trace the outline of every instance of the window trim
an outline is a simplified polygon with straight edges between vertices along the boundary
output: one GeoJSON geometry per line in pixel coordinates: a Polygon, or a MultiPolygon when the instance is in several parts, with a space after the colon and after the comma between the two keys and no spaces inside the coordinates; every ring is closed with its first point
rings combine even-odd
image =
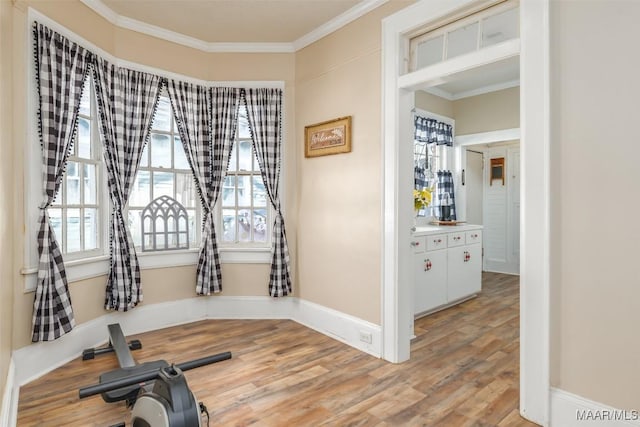
{"type": "MultiPolygon", "coordinates": [[[[27,128],[23,154],[23,176],[25,187],[23,205],[23,215],[25,235],[21,275],[25,276],[24,293],[35,292],[38,268],[37,241],[37,227],[39,215],[39,207],[42,201],[41,157],[37,124],[37,109],[38,102],[35,81],[35,59],[33,53],[32,25],[27,25],[25,29],[25,48],[23,52],[27,66],[27,98],[24,106],[27,119],[27,128]]],[[[271,88],[283,90],[283,98],[286,103],[287,95],[284,80],[246,81],[208,81],[117,58],[45,15],[28,6],[27,13],[27,22],[37,21],[97,54],[116,65],[154,74],[170,79],[176,79],[210,87],[271,88]]],[[[65,261],[68,282],[71,283],[108,274],[110,241],[107,226],[110,213],[110,205],[106,204],[103,211],[107,218],[104,223],[104,253],[96,257],[65,261]]],[[[169,267],[197,265],[199,250],[199,244],[197,248],[177,251],[178,255],[172,251],[137,253],[141,270],[169,267]]],[[[249,248],[227,247],[218,247],[221,263],[234,263],[267,264],[271,263],[271,248],[249,248]]],[[[285,160],[286,135],[283,133],[282,159],[285,160]]],[[[285,168],[281,168],[280,179],[281,186],[285,181],[285,168]]],[[[281,190],[280,201],[284,213],[285,193],[281,190]]],[[[286,115],[283,107],[282,124],[286,127],[286,115]]],[[[109,204],[108,189],[103,192],[109,204]]],[[[106,185],[106,177],[102,177],[100,181],[106,185]]]]}

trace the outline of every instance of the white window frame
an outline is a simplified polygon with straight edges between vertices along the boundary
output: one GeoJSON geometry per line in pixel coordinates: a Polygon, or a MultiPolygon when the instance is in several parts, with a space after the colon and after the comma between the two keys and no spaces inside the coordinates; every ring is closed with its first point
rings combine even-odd
{"type": "Polygon", "coordinates": [[[472,24],[478,23],[478,34],[476,38],[476,49],[468,53],[475,52],[486,47],[481,45],[483,30],[483,23],[485,19],[519,7],[519,0],[505,0],[485,8],[485,9],[467,16],[456,19],[449,23],[438,27],[425,27],[414,36],[410,37],[409,44],[409,72],[418,70],[416,52],[419,44],[432,40],[443,35],[443,47],[441,60],[421,68],[426,68],[443,62],[456,57],[448,58],[448,34],[454,31],[472,24]]]}
{"type": "MultiPolygon", "coordinates": [[[[222,212],[226,207],[222,207],[222,191],[215,207],[216,228],[219,245],[219,249],[223,255],[223,262],[246,262],[247,257],[250,253],[253,262],[262,263],[271,262],[272,235],[273,225],[274,211],[268,196],[266,199],[267,222],[268,228],[265,242],[238,242],[238,225],[236,221],[236,242],[227,242],[222,239],[223,227],[223,219],[222,212]],[[244,251],[243,257],[238,255],[244,251]]],[[[233,143],[231,153],[236,155],[236,166],[239,165],[239,153],[238,144],[241,142],[250,142],[252,149],[252,153],[255,153],[254,143],[251,137],[240,137],[240,116],[239,114],[237,131],[233,143]]],[[[236,167],[236,171],[231,171],[227,170],[225,177],[233,176],[237,179],[244,176],[261,176],[258,164],[256,162],[251,171],[240,170],[236,167]]],[[[234,187],[236,189],[235,206],[227,208],[237,210],[248,207],[239,205],[238,206],[237,181],[234,187]]],[[[253,211],[253,196],[252,199],[252,205],[248,209],[253,211]]],[[[257,162],[257,157],[252,156],[254,161],[257,162]]],[[[240,108],[244,108],[243,104],[240,108]]]]}
{"type": "MultiPolygon", "coordinates": [[[[38,101],[35,80],[35,67],[33,51],[32,25],[26,25],[25,30],[23,55],[28,68],[26,109],[27,125],[26,143],[24,147],[24,216],[25,242],[23,254],[23,266],[19,272],[25,277],[24,293],[33,292],[36,288],[38,266],[37,239],[39,207],[43,199],[41,165],[42,161],[39,140],[37,114],[38,101]]],[[[285,81],[206,81],[117,58],[76,34],[47,16],[30,7],[27,11],[27,22],[38,21],[116,65],[209,87],[268,88],[285,89],[285,81]]],[[[109,192],[105,189],[103,193],[104,200],[101,211],[103,215],[103,252],[95,257],[72,260],[64,259],[68,283],[106,275],[109,270],[109,248],[108,223],[110,215],[109,192]]],[[[196,265],[198,260],[199,247],[187,250],[152,252],[137,252],[141,270],[147,269],[196,265]]],[[[271,263],[271,248],[226,247],[219,249],[221,263],[271,263]]],[[[280,182],[285,182],[285,168],[281,168],[280,182]]],[[[99,180],[106,186],[106,175],[99,180]]],[[[282,160],[285,158],[283,134],[282,160]]],[[[280,200],[284,210],[284,198],[281,194],[280,200]]],[[[286,122],[283,116],[283,127],[286,122]]],[[[284,98],[286,103],[286,91],[284,98]]]]}

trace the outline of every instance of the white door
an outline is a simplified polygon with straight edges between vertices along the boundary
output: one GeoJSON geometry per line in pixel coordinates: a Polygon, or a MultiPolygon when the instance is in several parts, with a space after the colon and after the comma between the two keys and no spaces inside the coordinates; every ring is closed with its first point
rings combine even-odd
{"type": "Polygon", "coordinates": [[[466,189],[466,219],[468,224],[472,224],[483,225],[483,154],[480,152],[466,150],[466,162],[464,172],[463,182],[466,189]]]}
{"type": "Polygon", "coordinates": [[[448,269],[447,273],[448,277],[448,301],[451,302],[481,292],[481,265],[482,251],[480,243],[472,245],[461,246],[448,249],[448,269]]]}
{"type": "Polygon", "coordinates": [[[414,255],[415,282],[414,299],[414,312],[416,315],[443,305],[447,303],[447,249],[423,252],[414,255]]]}

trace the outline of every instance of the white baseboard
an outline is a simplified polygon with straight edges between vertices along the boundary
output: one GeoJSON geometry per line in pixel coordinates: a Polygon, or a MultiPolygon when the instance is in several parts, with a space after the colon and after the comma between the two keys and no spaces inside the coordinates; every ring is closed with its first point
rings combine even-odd
{"type": "Polygon", "coordinates": [[[381,357],[381,327],[353,316],[307,301],[298,299],[295,303],[295,310],[291,319],[301,324],[331,337],[376,357],[381,357]],[[361,340],[361,334],[362,338],[371,337],[371,343],[361,340]]]}
{"type": "Polygon", "coordinates": [[[514,275],[519,275],[520,273],[519,263],[513,262],[506,262],[493,260],[489,260],[485,259],[483,266],[483,271],[499,273],[514,275]]]}
{"type": "Polygon", "coordinates": [[[2,399],[2,405],[0,409],[0,426],[4,427],[15,426],[17,421],[18,394],[19,387],[16,387],[15,378],[15,367],[13,358],[11,358],[7,374],[6,382],[2,399]]]}
{"type": "Polygon", "coordinates": [[[293,297],[286,298],[213,296],[191,298],[165,303],[142,305],[134,310],[125,313],[113,312],[79,325],[69,333],[54,341],[33,344],[14,351],[12,359],[15,363],[14,388],[21,386],[78,357],[84,349],[102,345],[108,341],[107,324],[119,323],[125,335],[131,335],[207,319],[290,319],[337,339],[353,347],[378,357],[381,355],[381,330],[380,326],[328,308],[293,297]],[[360,332],[371,335],[371,343],[365,343],[360,340],[360,332]]]}
{"type": "Polygon", "coordinates": [[[640,426],[640,413],[636,410],[619,410],[597,402],[592,401],[560,389],[551,388],[550,398],[551,402],[550,427],[635,427],[640,426]]]}

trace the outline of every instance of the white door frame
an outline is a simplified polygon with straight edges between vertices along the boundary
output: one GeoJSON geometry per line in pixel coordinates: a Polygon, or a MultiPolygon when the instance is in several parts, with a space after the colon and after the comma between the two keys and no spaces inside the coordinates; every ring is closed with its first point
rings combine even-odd
{"type": "MultiPolygon", "coordinates": [[[[549,0],[526,0],[520,2],[520,104],[522,208],[521,212],[520,349],[520,412],[526,418],[538,424],[549,425],[549,208],[550,201],[549,180],[549,0]]],[[[411,195],[413,173],[403,166],[410,164],[412,133],[411,109],[414,105],[413,91],[420,80],[418,72],[412,73],[414,78],[406,78],[405,70],[407,61],[408,33],[459,10],[477,6],[481,0],[422,0],[383,20],[382,33],[383,89],[383,178],[384,196],[383,207],[382,294],[382,312],[383,358],[398,363],[409,359],[411,326],[413,322],[411,306],[411,271],[410,240],[412,220],[411,195]]]]}

